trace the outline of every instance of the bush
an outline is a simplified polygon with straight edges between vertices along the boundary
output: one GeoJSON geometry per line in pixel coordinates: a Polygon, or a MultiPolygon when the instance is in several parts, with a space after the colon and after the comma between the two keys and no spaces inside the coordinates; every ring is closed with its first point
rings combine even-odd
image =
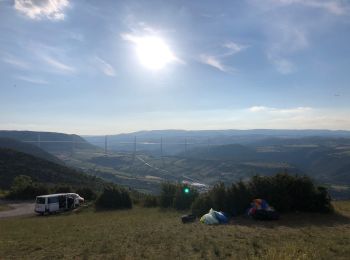
{"type": "Polygon", "coordinates": [[[228,204],[227,207],[227,212],[233,215],[241,214],[245,213],[253,198],[251,191],[247,185],[242,181],[238,181],[240,182],[234,183],[227,189],[227,198],[226,200],[228,204]]]}
{"type": "Polygon", "coordinates": [[[129,193],[123,188],[113,186],[109,187],[106,187],[101,195],[97,198],[96,203],[96,208],[101,209],[125,209],[132,208],[132,202],[129,193]]]}
{"type": "Polygon", "coordinates": [[[214,207],[214,204],[209,194],[205,193],[206,194],[200,194],[194,201],[191,206],[192,214],[197,215],[195,216],[199,217],[209,212],[210,209],[214,207]]]}
{"type": "Polygon", "coordinates": [[[36,196],[48,194],[50,189],[46,186],[42,184],[38,183],[34,183],[30,177],[25,175],[20,175],[16,177],[15,178],[11,187],[10,191],[6,197],[6,198],[11,199],[21,199],[25,200],[29,199],[31,200],[35,199],[36,196]]]}
{"type": "Polygon", "coordinates": [[[196,198],[198,195],[198,191],[183,184],[181,184],[163,183],[162,185],[160,199],[160,206],[164,208],[169,208],[171,207],[180,210],[190,209],[193,202],[196,198]]]}
{"type": "Polygon", "coordinates": [[[157,197],[153,195],[145,194],[143,198],[141,200],[141,205],[144,207],[157,207],[159,206],[159,202],[157,197]]]}
{"type": "Polygon", "coordinates": [[[53,192],[56,193],[72,193],[73,191],[72,187],[68,185],[57,185],[59,186],[55,186],[53,189],[53,192]]]}
{"type": "Polygon", "coordinates": [[[196,199],[192,205],[192,212],[198,216],[208,212],[210,208],[217,210],[224,211],[232,215],[241,214],[245,213],[253,199],[258,198],[264,199],[277,210],[281,212],[299,211],[310,212],[332,212],[331,200],[327,190],[325,188],[316,186],[308,176],[294,176],[285,174],[277,174],[273,176],[255,176],[249,181],[245,183],[241,181],[233,184],[229,187],[226,187],[222,184],[215,185],[208,193],[202,194],[196,199]]]}
{"type": "Polygon", "coordinates": [[[215,210],[222,211],[227,211],[228,209],[229,202],[227,200],[227,194],[226,189],[223,183],[221,183],[214,185],[214,186],[209,192],[209,196],[210,196],[213,203],[214,206],[215,204],[215,210]]]}
{"type": "Polygon", "coordinates": [[[173,202],[173,207],[178,210],[183,210],[190,209],[193,202],[198,196],[198,194],[197,190],[190,188],[185,185],[176,185],[176,190],[173,202]]]}
{"type": "Polygon", "coordinates": [[[294,211],[315,212],[328,212],[332,211],[331,201],[327,189],[316,186],[308,176],[294,176],[286,174],[277,174],[273,176],[254,176],[248,184],[250,187],[253,198],[261,198],[265,199],[274,207],[279,211],[284,212],[294,211]]]}
{"type": "Polygon", "coordinates": [[[169,183],[163,183],[161,186],[160,202],[160,206],[164,208],[168,208],[173,207],[173,203],[176,191],[176,185],[169,183]]]}
{"type": "Polygon", "coordinates": [[[76,190],[76,194],[77,193],[86,200],[88,201],[92,201],[96,199],[97,197],[96,191],[95,193],[91,188],[87,187],[81,187],[83,188],[79,188],[76,190]]]}

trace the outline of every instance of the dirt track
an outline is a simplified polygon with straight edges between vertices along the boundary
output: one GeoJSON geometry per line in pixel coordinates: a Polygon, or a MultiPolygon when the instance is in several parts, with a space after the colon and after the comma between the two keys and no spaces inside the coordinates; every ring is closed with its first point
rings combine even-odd
{"type": "Polygon", "coordinates": [[[0,203],[2,204],[6,204],[12,208],[12,209],[1,211],[0,212],[0,218],[4,218],[17,216],[28,215],[34,215],[34,203],[25,202],[15,203],[12,202],[8,203],[1,201],[0,203]]]}

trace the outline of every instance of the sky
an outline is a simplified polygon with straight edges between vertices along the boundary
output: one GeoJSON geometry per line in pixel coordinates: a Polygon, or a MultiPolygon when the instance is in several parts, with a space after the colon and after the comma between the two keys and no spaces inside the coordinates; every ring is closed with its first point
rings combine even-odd
{"type": "Polygon", "coordinates": [[[141,130],[164,129],[185,129],[189,130],[212,129],[350,129],[350,0],[263,0],[212,1],[200,0],[149,1],[39,0],[0,0],[0,129],[9,130],[51,131],[89,135],[98,134],[114,134],[141,130]]]}

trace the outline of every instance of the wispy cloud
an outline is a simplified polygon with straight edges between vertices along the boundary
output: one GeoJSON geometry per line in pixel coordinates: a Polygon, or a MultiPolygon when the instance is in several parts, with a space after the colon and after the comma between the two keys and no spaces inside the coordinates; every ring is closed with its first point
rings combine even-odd
{"type": "Polygon", "coordinates": [[[65,16],[64,11],[69,5],[69,0],[15,0],[14,5],[14,9],[32,19],[40,20],[44,18],[51,20],[63,20],[65,16]]]}
{"type": "Polygon", "coordinates": [[[96,55],[95,60],[97,63],[98,68],[106,75],[111,77],[115,77],[116,75],[115,69],[113,68],[111,64],[108,63],[104,60],[97,56],[96,55]]]}
{"type": "Polygon", "coordinates": [[[0,59],[4,62],[13,66],[17,68],[26,70],[30,68],[30,65],[26,62],[22,60],[18,59],[18,58],[8,54],[6,54],[0,59]]]}
{"type": "Polygon", "coordinates": [[[24,81],[36,84],[47,84],[50,82],[46,82],[48,81],[42,79],[36,78],[31,77],[23,76],[16,75],[14,78],[24,81]]]}
{"type": "Polygon", "coordinates": [[[262,29],[266,37],[266,56],[268,60],[276,69],[280,74],[290,74],[296,72],[298,65],[294,59],[295,56],[312,46],[313,35],[321,28],[329,22],[341,18],[338,16],[350,14],[350,2],[341,0],[267,0],[263,1],[257,0],[248,0],[259,10],[263,12],[259,12],[262,29]],[[316,8],[322,12],[317,12],[317,15],[326,16],[333,16],[333,18],[326,17],[320,20],[316,23],[311,19],[300,19],[303,11],[311,8],[314,14],[316,8]],[[290,10],[287,15],[285,14],[290,10]]]}
{"type": "Polygon", "coordinates": [[[234,55],[244,50],[249,46],[245,45],[242,45],[231,41],[224,44],[222,46],[224,49],[221,54],[216,55],[206,54],[201,54],[199,57],[199,61],[204,64],[211,66],[223,72],[227,72],[234,71],[235,69],[231,67],[224,64],[224,59],[234,55]]]}
{"type": "Polygon", "coordinates": [[[268,55],[269,60],[273,63],[276,68],[276,70],[280,73],[285,75],[293,73],[296,71],[296,67],[294,63],[288,59],[275,56],[271,55],[268,55]]]}
{"type": "Polygon", "coordinates": [[[338,0],[272,0],[272,4],[273,3],[281,5],[288,5],[297,4],[313,8],[318,8],[326,11],[329,13],[336,15],[343,15],[349,12],[349,7],[346,3],[346,1],[338,0]]]}
{"type": "Polygon", "coordinates": [[[230,71],[230,68],[222,64],[222,61],[217,58],[218,57],[208,55],[206,54],[201,54],[198,60],[204,64],[211,66],[221,71],[226,72],[230,71]]]}
{"type": "Polygon", "coordinates": [[[270,31],[268,34],[270,38],[269,46],[267,52],[267,57],[270,62],[275,66],[276,70],[282,74],[290,74],[296,71],[297,66],[293,63],[290,57],[294,54],[303,51],[309,47],[309,43],[308,34],[306,28],[302,28],[296,24],[291,21],[286,20],[277,25],[271,25],[269,29],[270,31]]]}
{"type": "Polygon", "coordinates": [[[240,52],[246,49],[247,48],[249,47],[246,45],[239,44],[231,41],[232,42],[228,42],[224,44],[223,43],[223,47],[227,48],[229,51],[230,52],[226,53],[226,56],[230,56],[240,52]]]}
{"type": "Polygon", "coordinates": [[[40,57],[49,65],[57,70],[61,72],[68,73],[73,73],[77,70],[73,67],[68,65],[61,62],[50,56],[45,54],[41,54],[40,57]]]}

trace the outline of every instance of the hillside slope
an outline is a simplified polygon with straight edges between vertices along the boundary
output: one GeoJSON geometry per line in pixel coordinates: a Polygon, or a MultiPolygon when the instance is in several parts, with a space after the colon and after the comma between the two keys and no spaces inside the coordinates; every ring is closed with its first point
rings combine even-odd
{"type": "Polygon", "coordinates": [[[37,157],[13,150],[0,148],[0,188],[5,189],[9,189],[15,177],[19,175],[26,175],[31,177],[35,181],[51,185],[61,184],[65,184],[77,187],[82,186],[87,186],[97,188],[104,182],[97,178],[86,175],[75,170],[37,157]]]}
{"type": "Polygon", "coordinates": [[[298,138],[296,139],[271,139],[248,146],[236,145],[228,145],[214,146],[209,148],[196,148],[187,152],[187,156],[191,158],[222,161],[231,161],[243,163],[251,165],[283,163],[299,169],[305,173],[319,181],[327,183],[350,185],[350,139],[338,138],[340,139],[324,138],[298,138]]]}
{"type": "Polygon", "coordinates": [[[54,162],[59,164],[63,164],[63,162],[54,156],[38,147],[38,146],[32,144],[19,141],[9,138],[1,138],[0,136],[0,148],[5,148],[32,155],[39,158],[54,162]]]}
{"type": "Polygon", "coordinates": [[[77,135],[51,132],[45,132],[23,131],[8,131],[0,130],[0,137],[7,138],[15,139],[19,141],[26,142],[30,143],[34,145],[40,146],[40,148],[50,153],[70,153],[76,149],[95,149],[97,148],[86,141],[86,140],[81,137],[77,135]]]}

